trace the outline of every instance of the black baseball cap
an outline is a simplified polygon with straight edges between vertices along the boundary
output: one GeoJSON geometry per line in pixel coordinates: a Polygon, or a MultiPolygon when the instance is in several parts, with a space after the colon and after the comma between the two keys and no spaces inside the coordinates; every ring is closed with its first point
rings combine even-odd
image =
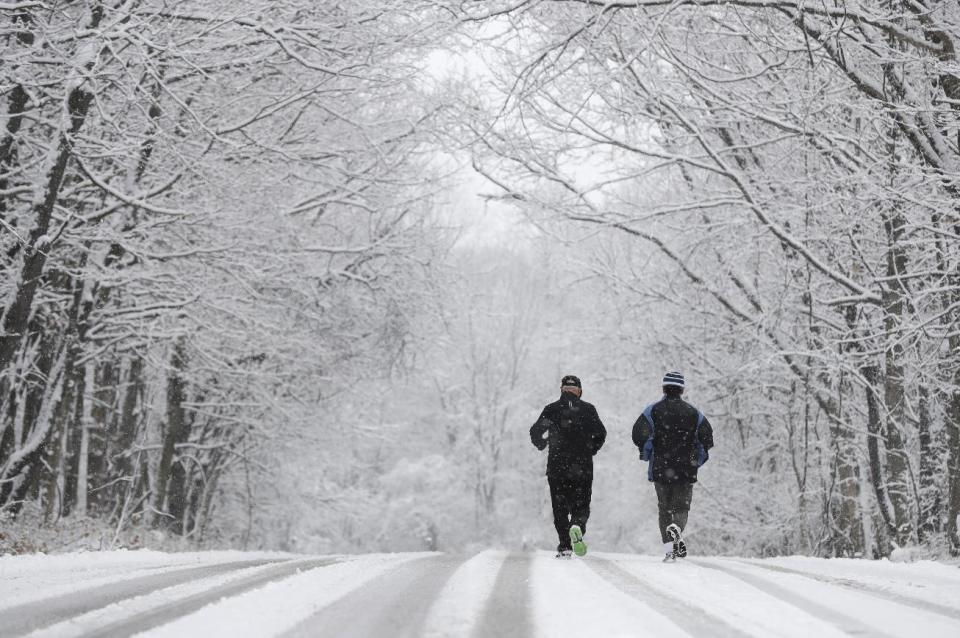
{"type": "Polygon", "coordinates": [[[562,378],[561,382],[561,386],[567,386],[580,388],[582,389],[581,381],[577,376],[571,375],[567,375],[562,378]]]}

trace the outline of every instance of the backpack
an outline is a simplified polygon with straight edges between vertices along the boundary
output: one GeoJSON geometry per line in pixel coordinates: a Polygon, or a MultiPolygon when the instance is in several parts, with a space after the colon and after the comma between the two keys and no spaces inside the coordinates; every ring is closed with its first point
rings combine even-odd
{"type": "MultiPolygon", "coordinates": [[[[641,460],[648,461],[648,479],[653,482],[653,462],[654,450],[653,446],[654,428],[654,423],[652,417],[652,410],[656,403],[650,405],[644,410],[643,415],[650,426],[650,435],[645,442],[641,452],[641,460]]],[[[702,413],[698,411],[698,418],[695,433],[695,442],[697,450],[697,466],[698,468],[705,464],[709,458],[709,454],[707,449],[703,445],[699,438],[699,431],[705,417],[702,413]]]]}
{"type": "Polygon", "coordinates": [[[700,427],[705,418],[702,413],[698,412],[698,419],[695,434],[695,442],[697,447],[698,457],[698,467],[700,467],[708,461],[709,457],[708,450],[703,445],[699,438],[699,433],[700,427]]]}

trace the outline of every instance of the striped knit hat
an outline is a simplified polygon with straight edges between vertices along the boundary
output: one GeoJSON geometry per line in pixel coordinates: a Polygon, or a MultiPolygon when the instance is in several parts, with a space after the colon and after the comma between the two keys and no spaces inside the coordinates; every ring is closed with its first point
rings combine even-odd
{"type": "Polygon", "coordinates": [[[681,388],[684,388],[684,378],[682,374],[678,372],[667,372],[663,378],[662,385],[665,386],[673,386],[681,388]]]}

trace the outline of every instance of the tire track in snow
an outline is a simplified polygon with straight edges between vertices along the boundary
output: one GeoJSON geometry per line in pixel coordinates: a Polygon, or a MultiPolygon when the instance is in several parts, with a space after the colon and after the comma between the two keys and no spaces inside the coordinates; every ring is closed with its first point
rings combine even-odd
{"type": "Polygon", "coordinates": [[[159,626],[176,619],[185,616],[221,599],[233,596],[277,580],[291,576],[299,572],[331,565],[342,560],[335,558],[307,560],[289,560],[251,575],[192,596],[161,605],[134,617],[112,623],[85,634],[85,638],[116,638],[127,637],[159,626]]]}
{"type": "Polygon", "coordinates": [[[21,636],[36,630],[100,608],[119,601],[144,595],[164,588],[182,584],[190,581],[251,567],[286,561],[287,559],[260,559],[256,560],[236,561],[178,569],[151,575],[122,580],[112,583],[15,606],[3,609],[3,636],[21,636]]]}
{"type": "Polygon", "coordinates": [[[538,552],[532,563],[530,584],[531,600],[530,604],[535,638],[554,638],[560,636],[589,636],[626,638],[642,636],[662,638],[697,638],[647,602],[621,590],[587,566],[594,558],[566,560],[557,560],[548,552],[538,552]]]}
{"type": "Polygon", "coordinates": [[[394,638],[410,638],[422,635],[426,619],[433,603],[455,570],[464,562],[463,558],[442,555],[421,558],[404,563],[335,601],[283,634],[286,638],[364,638],[374,636],[390,636],[394,638]]]}
{"type": "Polygon", "coordinates": [[[841,577],[833,577],[797,569],[774,565],[763,564],[742,559],[734,559],[743,564],[776,572],[797,575],[828,584],[841,586],[897,603],[945,616],[955,620],[960,620],[960,610],[910,596],[899,594],[885,590],[877,586],[841,577]]]}
{"type": "Polygon", "coordinates": [[[460,638],[471,635],[478,619],[482,617],[484,606],[493,589],[506,553],[494,550],[486,550],[478,553],[464,561],[450,577],[432,606],[426,621],[422,638],[460,638]]]}
{"type": "Polygon", "coordinates": [[[533,556],[529,554],[509,554],[504,561],[498,573],[493,589],[473,632],[473,638],[527,638],[532,635],[532,624],[530,616],[530,593],[529,589],[530,569],[533,556]]]}
{"type": "Polygon", "coordinates": [[[660,590],[624,569],[608,558],[593,558],[585,563],[605,580],[621,591],[648,604],[654,609],[668,618],[683,630],[695,636],[708,636],[720,638],[749,638],[750,634],[745,633],[733,626],[719,616],[699,607],[693,607],[689,601],[685,601],[677,595],[660,590]]]}
{"type": "Polygon", "coordinates": [[[851,616],[842,613],[831,607],[821,604],[766,579],[726,565],[722,566],[699,559],[684,559],[698,566],[722,572],[748,584],[814,616],[832,624],[847,634],[858,636],[875,636],[879,638],[896,638],[895,636],[880,631],[851,616]]]}

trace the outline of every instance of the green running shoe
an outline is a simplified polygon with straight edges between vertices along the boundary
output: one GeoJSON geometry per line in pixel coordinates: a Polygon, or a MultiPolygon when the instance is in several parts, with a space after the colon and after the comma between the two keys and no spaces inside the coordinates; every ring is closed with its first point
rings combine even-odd
{"type": "Polygon", "coordinates": [[[587,552],[587,546],[583,539],[582,531],[578,525],[572,525],[569,530],[569,534],[574,553],[578,556],[584,556],[587,552]]]}

